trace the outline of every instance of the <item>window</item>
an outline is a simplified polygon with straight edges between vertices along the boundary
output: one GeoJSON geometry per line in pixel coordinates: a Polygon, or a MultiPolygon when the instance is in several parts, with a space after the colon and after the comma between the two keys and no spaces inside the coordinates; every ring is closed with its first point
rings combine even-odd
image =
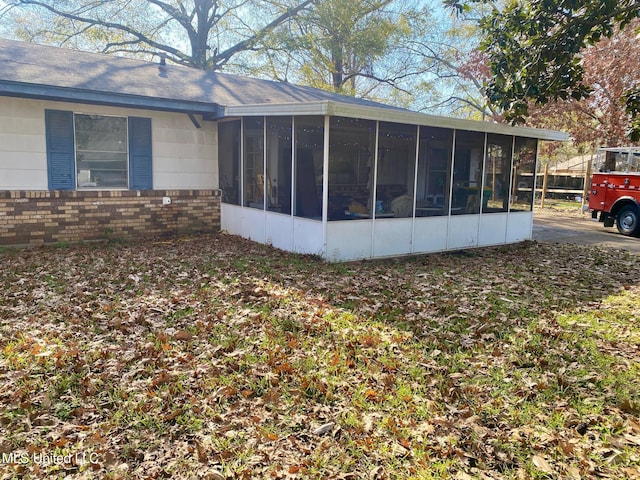
{"type": "Polygon", "coordinates": [[[510,211],[531,211],[533,207],[535,173],[536,169],[537,140],[528,138],[516,137],[514,149],[514,162],[512,176],[510,202],[510,211]]]}
{"type": "Polygon", "coordinates": [[[337,117],[331,117],[330,122],[329,172],[328,213],[328,220],[371,218],[372,189],[376,132],[376,121],[337,117]]]}
{"type": "Polygon", "coordinates": [[[485,176],[483,194],[483,202],[482,213],[506,212],[508,208],[508,204],[511,163],[513,144],[513,137],[493,134],[487,135],[487,145],[485,159],[485,176]]]}
{"type": "Polygon", "coordinates": [[[485,134],[479,132],[461,131],[456,131],[455,144],[453,183],[451,215],[464,214],[479,214],[480,206],[482,182],[482,174],[485,139],[485,134]]]}
{"type": "Polygon", "coordinates": [[[240,205],[240,152],[241,120],[220,123],[218,129],[218,153],[219,175],[219,182],[222,193],[222,201],[229,204],[240,205]]]}
{"type": "Polygon", "coordinates": [[[418,168],[416,216],[439,216],[448,215],[449,211],[450,183],[453,140],[453,130],[430,127],[421,127],[418,168]]]}
{"type": "Polygon", "coordinates": [[[118,117],[78,114],[74,114],[74,121],[76,156],[76,176],[78,188],[104,187],[123,188],[128,188],[128,158],[127,117],[118,117]]]}
{"type": "Polygon", "coordinates": [[[253,208],[264,209],[265,200],[264,195],[265,172],[264,161],[264,117],[248,117],[243,119],[244,135],[244,200],[243,205],[253,208]]]}
{"type": "Polygon", "coordinates": [[[314,219],[322,219],[322,198],[324,135],[324,116],[287,117],[245,117],[241,120],[221,122],[218,128],[218,158],[220,185],[222,192],[222,202],[261,209],[285,214],[314,219]],[[241,200],[241,172],[243,172],[244,195],[241,200]],[[294,147],[294,128],[295,132],[295,170],[292,171],[294,147]],[[241,162],[241,145],[243,145],[243,162],[241,162]]]}
{"type": "Polygon", "coordinates": [[[266,192],[267,210],[287,214],[291,214],[292,156],[292,117],[268,117],[266,126],[267,172],[265,188],[266,192]]]}
{"type": "Polygon", "coordinates": [[[67,111],[45,110],[48,178],[49,190],[62,190],[106,188],[152,189],[152,160],[151,119],[138,117],[122,117],[80,114],[67,111]]]}
{"type": "Polygon", "coordinates": [[[295,174],[295,216],[314,219],[322,219],[323,166],[324,138],[324,118],[320,116],[310,116],[308,117],[295,117],[295,143],[296,147],[295,174]]]}
{"type": "Polygon", "coordinates": [[[417,126],[410,125],[380,122],[379,127],[375,213],[377,217],[413,217],[415,167],[417,139],[417,126]]]}

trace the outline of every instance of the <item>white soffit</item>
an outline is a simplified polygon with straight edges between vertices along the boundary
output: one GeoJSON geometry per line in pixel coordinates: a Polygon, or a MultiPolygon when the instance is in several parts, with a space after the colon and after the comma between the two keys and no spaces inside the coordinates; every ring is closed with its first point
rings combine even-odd
{"type": "Polygon", "coordinates": [[[569,137],[567,133],[559,131],[516,126],[448,117],[430,115],[392,107],[378,107],[355,105],[330,101],[295,103],[243,105],[229,106],[225,107],[225,116],[233,117],[240,116],[269,116],[292,115],[329,115],[418,125],[519,136],[551,141],[568,141],[569,137]]]}

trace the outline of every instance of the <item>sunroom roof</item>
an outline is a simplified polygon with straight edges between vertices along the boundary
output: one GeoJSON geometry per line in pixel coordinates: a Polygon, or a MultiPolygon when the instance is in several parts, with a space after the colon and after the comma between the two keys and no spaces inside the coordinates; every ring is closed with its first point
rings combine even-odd
{"type": "Polygon", "coordinates": [[[566,133],[559,131],[494,123],[431,115],[403,109],[382,109],[377,106],[368,106],[349,104],[329,100],[316,102],[230,106],[225,109],[225,115],[230,117],[247,116],[278,115],[327,115],[366,119],[425,126],[437,127],[526,137],[552,141],[567,141],[569,137],[566,133]]]}

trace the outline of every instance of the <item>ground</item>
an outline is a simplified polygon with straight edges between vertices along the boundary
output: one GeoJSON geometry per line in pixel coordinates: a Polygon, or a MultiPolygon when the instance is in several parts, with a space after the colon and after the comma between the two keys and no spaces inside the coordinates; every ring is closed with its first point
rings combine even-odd
{"type": "Polygon", "coordinates": [[[533,238],[540,241],[568,243],[582,245],[591,245],[614,249],[621,249],[640,254],[640,239],[633,237],[627,237],[619,234],[615,226],[611,228],[605,228],[602,223],[592,220],[589,212],[583,212],[578,202],[565,202],[557,204],[551,203],[549,207],[541,208],[536,208],[534,219],[533,238]]]}
{"type": "Polygon", "coordinates": [[[327,264],[314,257],[289,254],[223,234],[154,241],[69,245],[1,251],[0,344],[0,478],[273,478],[430,479],[640,478],[640,293],[638,257],[628,252],[595,247],[537,242],[384,261],[327,264]]]}

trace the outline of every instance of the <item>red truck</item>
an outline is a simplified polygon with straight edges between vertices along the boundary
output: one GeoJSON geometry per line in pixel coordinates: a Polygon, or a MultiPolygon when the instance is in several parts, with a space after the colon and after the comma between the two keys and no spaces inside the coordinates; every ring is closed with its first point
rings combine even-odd
{"type": "Polygon", "coordinates": [[[592,214],[592,218],[604,223],[604,227],[612,227],[615,223],[619,232],[624,235],[631,236],[640,236],[640,147],[626,147],[622,148],[607,148],[599,149],[593,165],[588,207],[592,214]]]}

